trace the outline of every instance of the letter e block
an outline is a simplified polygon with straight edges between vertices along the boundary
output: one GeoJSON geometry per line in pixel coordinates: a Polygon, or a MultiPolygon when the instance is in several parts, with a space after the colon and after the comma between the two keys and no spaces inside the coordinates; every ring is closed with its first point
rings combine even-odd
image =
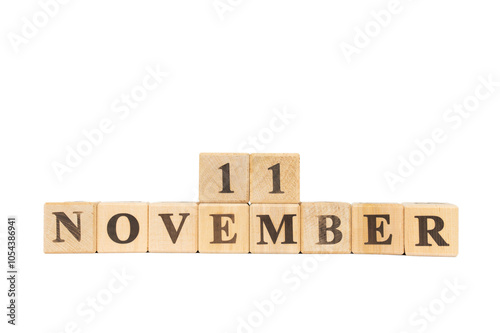
{"type": "Polygon", "coordinates": [[[405,252],[407,255],[428,256],[458,256],[458,207],[451,204],[415,203],[404,203],[405,243],[405,252]]]}
{"type": "Polygon", "coordinates": [[[166,203],[153,203],[149,204],[149,241],[148,246],[149,252],[164,253],[197,253],[198,241],[197,237],[198,233],[198,203],[166,203]]]}
{"type": "Polygon", "coordinates": [[[356,254],[397,254],[402,255],[404,252],[404,216],[402,204],[390,204],[356,203],[352,205],[352,252],[356,254]]]}
{"type": "Polygon", "coordinates": [[[351,254],[351,206],[349,203],[331,202],[314,202],[304,203],[300,203],[301,209],[301,253],[318,253],[347,254],[351,254]]]}
{"type": "Polygon", "coordinates": [[[131,252],[147,252],[148,248],[148,203],[134,202],[121,202],[113,203],[110,202],[106,203],[99,203],[97,209],[97,252],[102,253],[131,252]]]}
{"type": "Polygon", "coordinates": [[[250,209],[250,253],[300,253],[300,208],[299,204],[251,204],[250,209]]]}
{"type": "Polygon", "coordinates": [[[199,201],[206,203],[249,203],[249,154],[239,153],[201,153],[199,160],[199,201]]]}
{"type": "Polygon", "coordinates": [[[249,204],[209,204],[199,203],[199,242],[198,247],[200,253],[249,253],[249,204]]]}
{"type": "Polygon", "coordinates": [[[300,154],[250,154],[250,203],[300,203],[300,154]]]}
{"type": "Polygon", "coordinates": [[[66,203],[46,203],[44,207],[44,253],[96,253],[96,203],[88,202],[68,202],[66,203]]]}

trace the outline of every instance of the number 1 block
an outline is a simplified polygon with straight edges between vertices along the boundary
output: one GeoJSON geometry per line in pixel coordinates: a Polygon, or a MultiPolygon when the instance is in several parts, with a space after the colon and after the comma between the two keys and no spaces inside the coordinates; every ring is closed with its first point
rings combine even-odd
{"type": "Polygon", "coordinates": [[[199,201],[205,203],[249,203],[249,154],[239,153],[201,153],[199,160],[199,201]]]}
{"type": "Polygon", "coordinates": [[[292,203],[296,204],[300,202],[300,158],[299,154],[250,154],[250,199],[251,203],[292,203]]]}

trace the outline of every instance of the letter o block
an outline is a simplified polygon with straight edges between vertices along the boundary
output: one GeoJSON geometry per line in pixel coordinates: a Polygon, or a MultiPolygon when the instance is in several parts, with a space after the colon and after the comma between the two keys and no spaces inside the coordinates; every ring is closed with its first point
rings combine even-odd
{"type": "Polygon", "coordinates": [[[65,203],[46,203],[44,207],[44,253],[96,253],[96,203],[88,202],[67,202],[65,203]]]}
{"type": "Polygon", "coordinates": [[[142,252],[144,253],[148,251],[148,203],[132,202],[122,202],[120,203],[99,203],[97,210],[97,252],[101,253],[134,252],[142,252]]]}
{"type": "Polygon", "coordinates": [[[200,253],[249,253],[249,204],[205,204],[201,203],[199,206],[199,242],[198,247],[200,253]]]}
{"type": "Polygon", "coordinates": [[[404,203],[405,217],[405,252],[407,255],[424,256],[458,256],[458,207],[452,204],[414,203],[404,203]]]}
{"type": "Polygon", "coordinates": [[[356,254],[387,254],[402,255],[404,252],[404,210],[402,204],[380,203],[381,204],[371,203],[354,203],[352,206],[352,252],[356,254]]]}

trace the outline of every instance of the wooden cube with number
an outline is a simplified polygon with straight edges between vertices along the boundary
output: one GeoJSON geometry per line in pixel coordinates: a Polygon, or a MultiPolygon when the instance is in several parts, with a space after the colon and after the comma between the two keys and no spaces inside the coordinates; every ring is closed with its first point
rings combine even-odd
{"type": "Polygon", "coordinates": [[[148,203],[136,202],[100,202],[97,208],[97,252],[102,253],[131,252],[147,252],[148,248],[148,203]]]}
{"type": "Polygon", "coordinates": [[[63,203],[46,203],[44,207],[44,253],[96,253],[96,208],[97,204],[92,202],[65,202],[63,203]]]}
{"type": "Polygon", "coordinates": [[[249,253],[249,204],[213,204],[199,203],[199,242],[198,247],[200,253],[249,253]]]}
{"type": "Polygon", "coordinates": [[[250,199],[251,203],[300,203],[300,158],[299,154],[268,154],[261,153],[250,155],[250,199]]]}
{"type": "Polygon", "coordinates": [[[250,209],[250,253],[300,253],[300,208],[299,204],[251,204],[250,209]]]}
{"type": "Polygon", "coordinates": [[[301,202],[301,253],[320,253],[343,254],[351,253],[351,205],[348,203],[334,202],[301,202]]]}
{"type": "Polygon", "coordinates": [[[404,210],[402,204],[381,203],[354,203],[352,206],[352,252],[356,254],[389,254],[402,255],[404,251],[404,210]]]}
{"type": "Polygon", "coordinates": [[[427,203],[404,203],[405,229],[405,252],[407,255],[424,256],[458,256],[458,207],[451,204],[427,203]]]}
{"type": "Polygon", "coordinates": [[[149,233],[148,246],[149,252],[158,253],[195,253],[198,249],[198,203],[182,202],[175,203],[171,202],[165,202],[161,203],[149,203],[149,233]]]}
{"type": "Polygon", "coordinates": [[[199,160],[199,201],[205,203],[249,203],[249,154],[241,153],[201,153],[199,160]]]}

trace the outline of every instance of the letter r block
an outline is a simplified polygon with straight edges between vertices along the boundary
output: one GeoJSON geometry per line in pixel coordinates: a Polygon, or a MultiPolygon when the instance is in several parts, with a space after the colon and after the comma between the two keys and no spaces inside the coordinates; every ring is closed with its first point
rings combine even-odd
{"type": "Polygon", "coordinates": [[[102,253],[131,252],[147,252],[148,248],[148,203],[136,202],[109,202],[105,203],[99,203],[97,207],[97,252],[102,253]]]}
{"type": "Polygon", "coordinates": [[[205,203],[249,203],[249,154],[239,153],[201,153],[199,159],[199,201],[205,203]]]}
{"type": "Polygon", "coordinates": [[[300,253],[300,208],[299,204],[250,204],[250,253],[300,253]]]}
{"type": "Polygon", "coordinates": [[[300,154],[264,154],[250,154],[250,203],[285,203],[298,204],[300,201],[300,154]]]}
{"type": "Polygon", "coordinates": [[[314,253],[347,254],[351,253],[351,206],[349,203],[331,202],[312,202],[304,203],[300,203],[301,209],[301,253],[314,253]]]}
{"type": "Polygon", "coordinates": [[[65,203],[46,203],[44,207],[44,253],[96,253],[96,203],[88,202],[67,202],[65,203]]]}
{"type": "Polygon", "coordinates": [[[199,203],[199,240],[198,247],[200,253],[249,253],[249,204],[209,204],[199,203]]]}
{"type": "Polygon", "coordinates": [[[380,203],[382,204],[368,203],[354,203],[352,206],[352,252],[356,254],[397,254],[402,255],[404,252],[404,210],[402,204],[380,203]]]}
{"type": "Polygon", "coordinates": [[[161,203],[149,203],[149,233],[148,246],[149,252],[164,253],[196,253],[198,249],[198,203],[182,202],[177,203],[167,202],[161,203]]]}
{"type": "Polygon", "coordinates": [[[405,252],[407,255],[426,256],[458,256],[458,207],[451,204],[417,203],[404,203],[405,227],[405,252]]]}

